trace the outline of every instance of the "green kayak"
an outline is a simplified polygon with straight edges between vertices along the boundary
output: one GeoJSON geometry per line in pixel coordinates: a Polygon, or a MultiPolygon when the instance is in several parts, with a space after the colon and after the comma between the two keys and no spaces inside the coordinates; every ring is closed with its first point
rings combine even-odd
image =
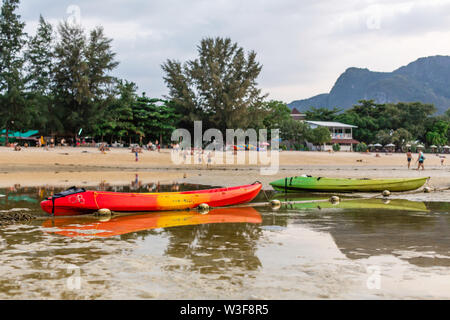
{"type": "Polygon", "coordinates": [[[302,190],[311,191],[316,191],[325,192],[329,191],[348,192],[352,191],[365,192],[375,192],[387,190],[394,192],[414,190],[419,188],[424,185],[428,177],[420,178],[407,178],[385,179],[355,179],[331,178],[304,176],[297,177],[290,177],[271,182],[270,184],[275,190],[285,192],[297,192],[302,190]]]}

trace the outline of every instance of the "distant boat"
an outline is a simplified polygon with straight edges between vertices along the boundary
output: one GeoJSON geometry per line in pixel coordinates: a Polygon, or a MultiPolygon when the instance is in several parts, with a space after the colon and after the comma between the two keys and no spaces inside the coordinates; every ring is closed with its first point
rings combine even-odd
{"type": "Polygon", "coordinates": [[[53,228],[49,232],[70,237],[84,236],[93,237],[108,237],[146,230],[193,225],[225,223],[247,223],[258,224],[262,223],[262,218],[258,211],[251,207],[243,208],[221,208],[213,209],[207,214],[203,214],[193,211],[182,211],[160,212],[149,214],[140,214],[116,216],[104,221],[92,216],[76,217],[54,218],[45,221],[42,226],[46,228],[53,228]]]}
{"type": "Polygon", "coordinates": [[[271,182],[270,184],[275,190],[283,192],[297,192],[302,190],[326,192],[334,191],[343,192],[357,191],[362,192],[377,192],[387,190],[395,192],[414,190],[419,188],[424,185],[428,177],[422,178],[407,178],[385,179],[358,179],[330,178],[306,176],[301,176],[297,177],[290,177],[271,182]]]}

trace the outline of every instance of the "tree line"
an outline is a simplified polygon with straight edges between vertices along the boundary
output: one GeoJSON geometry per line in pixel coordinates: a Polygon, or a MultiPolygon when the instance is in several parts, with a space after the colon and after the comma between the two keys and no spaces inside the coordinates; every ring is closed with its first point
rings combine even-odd
{"type": "Polygon", "coordinates": [[[404,147],[408,144],[424,144],[440,146],[448,145],[450,137],[450,108],[442,115],[434,115],[436,111],[435,105],[418,102],[404,103],[406,102],[380,104],[376,103],[372,100],[361,100],[358,104],[349,109],[344,111],[337,108],[330,109],[320,108],[311,108],[306,113],[307,120],[336,121],[358,126],[358,129],[354,130],[353,134],[355,139],[362,142],[367,145],[378,143],[384,145],[392,143],[398,148],[404,147]]]}
{"type": "MultiPolygon", "coordinates": [[[[324,127],[313,129],[303,122],[294,120],[285,102],[267,99],[268,95],[262,93],[257,81],[262,69],[254,51],[247,51],[229,38],[203,38],[197,47],[197,58],[183,62],[169,58],[162,63],[163,79],[168,89],[168,95],[162,98],[147,97],[145,93],[138,94],[138,87],[131,81],[115,78],[112,74],[119,64],[111,45],[113,40],[105,36],[102,26],[87,31],[80,25],[63,21],[55,28],[41,16],[34,36],[24,33],[25,24],[17,13],[20,0],[3,0],[0,17],[0,128],[6,131],[6,144],[9,131],[36,129],[44,136],[70,137],[74,140],[81,135],[94,137],[98,141],[112,142],[117,140],[132,143],[145,143],[150,140],[160,140],[170,144],[171,132],[176,128],[185,128],[193,133],[194,121],[203,121],[203,129],[216,128],[225,133],[225,129],[280,129],[280,138],[296,146],[307,141],[320,145],[331,141],[330,132],[324,127]]],[[[366,143],[395,140],[401,141],[415,139],[441,145],[448,140],[449,114],[433,117],[434,106],[420,103],[376,104],[372,101],[361,101],[360,105],[344,112],[338,109],[331,110],[311,108],[306,114],[309,120],[332,120],[356,125],[355,138],[366,143]]]]}
{"type": "Polygon", "coordinates": [[[20,0],[3,0],[0,17],[0,128],[5,130],[5,143],[8,143],[8,132],[19,130],[38,129],[43,136],[62,136],[75,138],[82,134],[103,138],[133,141],[138,141],[145,137],[157,139],[174,129],[174,125],[177,120],[174,109],[168,100],[145,97],[145,92],[138,97],[136,84],[124,79],[119,79],[110,75],[119,66],[111,46],[112,39],[106,37],[103,29],[100,25],[87,33],[82,26],[66,21],[59,23],[56,29],[41,16],[35,34],[30,36],[24,32],[25,24],[17,13],[20,0]]]}

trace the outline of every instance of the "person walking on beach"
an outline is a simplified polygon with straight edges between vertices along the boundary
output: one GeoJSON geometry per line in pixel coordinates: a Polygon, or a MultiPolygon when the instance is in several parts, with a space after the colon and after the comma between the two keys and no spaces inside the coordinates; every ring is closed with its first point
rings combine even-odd
{"type": "Polygon", "coordinates": [[[412,158],[412,154],[411,149],[408,149],[408,151],[406,155],[407,155],[408,167],[409,170],[410,168],[410,166],[412,158]]]}
{"type": "Polygon", "coordinates": [[[417,170],[419,170],[421,166],[423,171],[424,169],[424,163],[425,157],[421,149],[419,149],[419,155],[417,161],[416,159],[416,164],[418,161],[418,166],[417,170]]]}
{"type": "Polygon", "coordinates": [[[139,153],[137,148],[135,148],[135,161],[138,162],[138,153],[139,153]]]}

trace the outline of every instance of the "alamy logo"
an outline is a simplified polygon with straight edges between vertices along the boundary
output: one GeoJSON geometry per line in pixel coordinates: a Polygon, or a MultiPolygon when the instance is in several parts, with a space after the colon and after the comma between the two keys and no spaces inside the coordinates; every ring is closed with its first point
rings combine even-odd
{"type": "Polygon", "coordinates": [[[81,289],[81,272],[79,267],[75,265],[71,264],[68,264],[66,270],[67,268],[67,273],[68,273],[72,275],[67,278],[66,283],[67,289],[72,291],[81,289]]]}
{"type": "Polygon", "coordinates": [[[368,277],[366,283],[367,288],[370,290],[379,290],[381,287],[381,270],[380,266],[370,266],[366,268],[366,270],[369,276],[368,277]]]}
{"type": "Polygon", "coordinates": [[[77,5],[69,5],[66,10],[66,12],[69,16],[68,15],[67,21],[69,24],[76,25],[80,25],[81,23],[81,8],[77,5]]]}
{"type": "Polygon", "coordinates": [[[247,164],[260,166],[260,173],[263,175],[273,175],[278,172],[279,164],[279,129],[272,129],[270,133],[270,143],[267,141],[268,133],[267,129],[261,129],[257,131],[253,129],[227,129],[225,135],[225,143],[222,132],[217,129],[208,129],[203,133],[201,121],[194,121],[194,139],[192,140],[191,133],[185,129],[177,129],[172,132],[171,140],[177,143],[172,150],[171,158],[173,163],[180,165],[199,164],[204,163],[220,165],[240,165],[247,164]],[[204,148],[204,143],[208,143],[204,148]]]}

